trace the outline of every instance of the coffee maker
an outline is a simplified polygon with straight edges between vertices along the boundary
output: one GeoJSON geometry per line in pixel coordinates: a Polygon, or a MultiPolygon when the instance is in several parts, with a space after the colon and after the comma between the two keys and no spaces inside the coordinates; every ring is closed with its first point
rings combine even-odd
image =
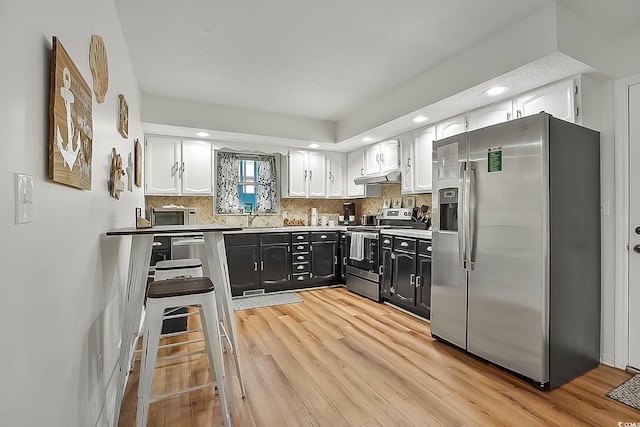
{"type": "Polygon", "coordinates": [[[341,225],[354,225],[356,224],[355,217],[355,203],[343,203],[343,212],[342,216],[343,218],[340,222],[341,225]]]}

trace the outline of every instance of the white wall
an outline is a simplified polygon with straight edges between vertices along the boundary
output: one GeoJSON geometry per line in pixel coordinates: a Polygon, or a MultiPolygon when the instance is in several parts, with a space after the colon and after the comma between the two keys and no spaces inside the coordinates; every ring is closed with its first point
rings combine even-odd
{"type": "Polygon", "coordinates": [[[112,377],[117,358],[119,335],[120,294],[125,282],[129,246],[125,239],[101,237],[107,229],[134,225],[134,207],[144,204],[142,191],[124,192],[119,201],[110,198],[107,189],[111,147],[115,147],[124,156],[133,149],[133,139],[143,137],[139,118],[140,94],[113,0],[3,0],[0,4],[0,30],[2,66],[0,70],[2,140],[2,168],[0,172],[0,227],[3,242],[0,260],[1,287],[0,334],[2,375],[0,381],[0,426],[102,426],[113,413],[114,387],[112,377]],[[89,85],[93,87],[89,63],[89,48],[92,34],[102,35],[108,52],[109,88],[104,104],[93,103],[93,129],[92,190],[84,191],[51,182],[47,179],[49,122],[50,54],[52,35],[58,37],[89,85]],[[34,200],[35,220],[32,224],[14,225],[14,201],[13,175],[16,171],[34,176],[34,200]],[[129,137],[126,141],[117,131],[117,93],[125,94],[129,107],[129,137]]]}

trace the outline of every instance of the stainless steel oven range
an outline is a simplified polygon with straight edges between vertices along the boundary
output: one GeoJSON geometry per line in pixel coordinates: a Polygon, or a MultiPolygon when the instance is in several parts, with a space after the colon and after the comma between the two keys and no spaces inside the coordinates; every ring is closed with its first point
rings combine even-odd
{"type": "Polygon", "coordinates": [[[347,247],[349,251],[347,258],[346,278],[345,279],[347,289],[366,297],[379,302],[380,295],[379,274],[379,230],[375,227],[348,227],[345,234],[347,239],[347,247]]]}
{"type": "Polygon", "coordinates": [[[427,225],[415,219],[412,214],[412,209],[379,209],[377,216],[377,226],[358,226],[348,227],[346,232],[348,253],[346,257],[347,264],[345,281],[347,289],[376,301],[380,301],[380,256],[379,235],[381,229],[398,228],[425,229],[427,225]]]}

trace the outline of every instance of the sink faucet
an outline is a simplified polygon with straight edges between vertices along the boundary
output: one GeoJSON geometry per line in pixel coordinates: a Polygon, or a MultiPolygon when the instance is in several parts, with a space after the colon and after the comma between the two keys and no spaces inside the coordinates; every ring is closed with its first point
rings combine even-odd
{"type": "Polygon", "coordinates": [[[247,220],[247,227],[251,227],[254,220],[258,217],[258,213],[254,212],[254,213],[248,215],[247,220]]]}

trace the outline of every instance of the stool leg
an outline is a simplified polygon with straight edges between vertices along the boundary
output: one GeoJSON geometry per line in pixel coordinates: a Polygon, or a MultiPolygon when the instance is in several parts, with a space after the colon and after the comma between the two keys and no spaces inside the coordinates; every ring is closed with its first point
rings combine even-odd
{"type": "Polygon", "coordinates": [[[204,308],[202,306],[198,306],[201,321],[201,325],[205,342],[205,346],[209,360],[209,364],[211,372],[211,379],[214,384],[214,390],[215,394],[219,394],[219,386],[217,382],[217,378],[215,368],[213,361],[214,359],[213,346],[209,339],[209,331],[204,312],[204,308]]]}
{"type": "Polygon", "coordinates": [[[229,411],[224,367],[222,349],[222,343],[220,336],[218,325],[218,315],[214,293],[212,292],[205,302],[201,305],[201,310],[203,329],[206,333],[206,341],[208,341],[208,351],[211,356],[209,360],[213,362],[213,369],[212,376],[215,376],[223,413],[224,426],[231,427],[231,421],[229,411]]]}
{"type": "Polygon", "coordinates": [[[221,319],[227,318],[227,329],[225,331],[229,336],[233,349],[232,347],[237,374],[241,389],[242,397],[245,397],[246,393],[238,354],[239,353],[237,336],[237,332],[234,313],[230,298],[230,292],[225,292],[226,288],[222,290],[222,294],[220,298],[218,298],[221,302],[223,312],[219,315],[221,319]]]}
{"type": "Polygon", "coordinates": [[[146,314],[144,325],[143,346],[141,357],[141,366],[138,390],[137,423],[137,427],[143,427],[147,425],[148,413],[155,367],[162,324],[163,307],[148,299],[147,301],[146,314]]]}

